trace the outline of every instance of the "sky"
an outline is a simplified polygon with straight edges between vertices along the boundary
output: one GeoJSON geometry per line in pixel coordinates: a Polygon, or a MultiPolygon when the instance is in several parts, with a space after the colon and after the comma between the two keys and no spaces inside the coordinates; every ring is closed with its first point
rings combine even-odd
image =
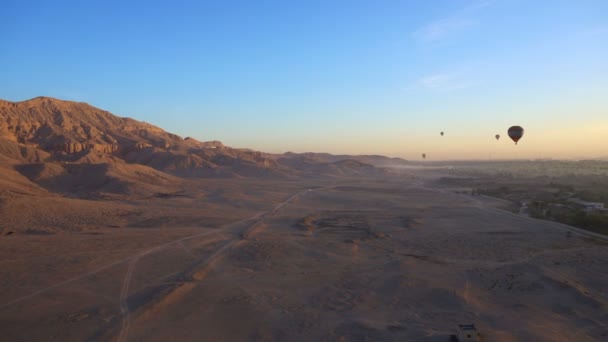
{"type": "Polygon", "coordinates": [[[575,158],[608,157],[608,0],[503,0],[365,1],[361,0],[251,1],[48,1],[4,0],[0,14],[0,98],[16,102],[42,95],[85,102],[119,115],[146,121],[184,137],[191,136],[201,140],[220,140],[230,146],[252,148],[268,152],[305,151],[358,154],[380,154],[418,160],[423,152],[429,160],[452,159],[575,158]],[[524,126],[525,135],[516,147],[506,136],[510,125],[524,126]]]}

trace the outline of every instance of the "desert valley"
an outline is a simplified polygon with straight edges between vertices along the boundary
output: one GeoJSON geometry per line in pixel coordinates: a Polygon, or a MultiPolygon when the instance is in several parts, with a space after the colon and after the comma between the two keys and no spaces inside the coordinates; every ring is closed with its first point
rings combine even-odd
{"type": "Polygon", "coordinates": [[[22,102],[0,101],[0,339],[7,341],[157,341],[180,340],[213,341],[447,341],[458,332],[458,324],[475,324],[481,341],[596,341],[608,339],[608,239],[599,228],[591,231],[520,213],[507,195],[478,194],[470,189],[498,184],[499,178],[483,183],[477,166],[427,164],[373,155],[354,156],[313,153],[275,154],[226,146],[221,142],[183,138],[146,123],[120,117],[84,103],[42,97],[22,102]]]}

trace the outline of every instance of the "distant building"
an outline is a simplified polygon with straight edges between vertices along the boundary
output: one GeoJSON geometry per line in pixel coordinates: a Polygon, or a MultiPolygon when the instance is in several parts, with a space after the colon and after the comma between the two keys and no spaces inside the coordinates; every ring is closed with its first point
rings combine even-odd
{"type": "Polygon", "coordinates": [[[582,207],[586,212],[601,211],[605,210],[604,203],[598,202],[592,202],[586,201],[579,199],[575,198],[570,200],[572,201],[572,202],[582,207]]]}
{"type": "Polygon", "coordinates": [[[459,328],[458,341],[462,342],[467,341],[478,341],[478,336],[476,328],[474,324],[459,324],[459,328]]]}

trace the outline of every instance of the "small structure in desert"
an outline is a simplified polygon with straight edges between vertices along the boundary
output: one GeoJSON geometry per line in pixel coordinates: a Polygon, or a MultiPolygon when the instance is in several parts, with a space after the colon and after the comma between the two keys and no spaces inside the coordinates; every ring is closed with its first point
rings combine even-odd
{"type": "Polygon", "coordinates": [[[458,339],[460,342],[469,341],[478,341],[478,336],[476,328],[474,324],[459,324],[459,330],[458,339]]]}

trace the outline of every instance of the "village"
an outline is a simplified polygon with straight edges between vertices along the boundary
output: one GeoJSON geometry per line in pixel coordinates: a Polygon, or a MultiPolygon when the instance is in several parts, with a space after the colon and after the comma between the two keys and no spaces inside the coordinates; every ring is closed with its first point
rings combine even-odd
{"type": "Polygon", "coordinates": [[[596,202],[584,200],[575,196],[575,194],[570,192],[564,193],[540,193],[532,191],[526,192],[520,192],[502,193],[498,197],[496,192],[488,189],[476,189],[471,191],[473,195],[493,195],[500,198],[506,199],[518,206],[517,213],[535,218],[550,220],[589,230],[597,233],[608,234],[608,210],[603,202],[596,202]]]}
{"type": "Polygon", "coordinates": [[[529,217],[554,221],[570,225],[597,233],[608,234],[608,163],[604,161],[525,161],[504,162],[482,162],[451,165],[445,169],[449,173],[439,181],[443,184],[461,188],[461,192],[503,199],[509,202],[508,210],[529,217]]]}

